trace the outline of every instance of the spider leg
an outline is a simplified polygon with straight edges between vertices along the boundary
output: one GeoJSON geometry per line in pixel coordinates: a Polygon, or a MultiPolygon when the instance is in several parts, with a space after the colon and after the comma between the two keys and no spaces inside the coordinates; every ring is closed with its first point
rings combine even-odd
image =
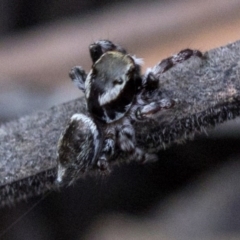
{"type": "Polygon", "coordinates": [[[103,146],[98,159],[97,161],[97,165],[100,171],[109,171],[109,161],[114,154],[115,144],[116,139],[115,136],[115,130],[111,129],[109,129],[103,143],[103,146]]]}
{"type": "Polygon", "coordinates": [[[199,50],[185,49],[184,49],[177,54],[163,60],[159,63],[159,66],[161,70],[161,73],[163,73],[165,72],[176,65],[185,61],[191,57],[193,56],[201,58],[203,58],[203,54],[199,50]]]}
{"type": "Polygon", "coordinates": [[[84,92],[85,92],[85,82],[87,74],[86,73],[82,68],[83,67],[78,66],[74,66],[76,67],[73,67],[69,73],[69,75],[73,82],[75,86],[76,86],[81,90],[84,92]]]}
{"type": "Polygon", "coordinates": [[[157,113],[164,109],[168,109],[172,108],[175,104],[175,101],[171,99],[169,99],[165,98],[167,99],[162,99],[158,101],[152,102],[150,103],[137,108],[135,114],[135,115],[138,120],[142,120],[146,118],[151,117],[152,115],[157,113]]]}
{"type": "Polygon", "coordinates": [[[151,71],[153,70],[149,68],[143,77],[142,84],[143,87],[145,91],[149,91],[157,89],[159,86],[159,80],[156,75],[151,71]]]}
{"type": "Polygon", "coordinates": [[[149,88],[150,90],[158,87],[159,76],[163,73],[180,63],[182,63],[192,57],[204,58],[203,54],[199,50],[185,49],[184,49],[177,54],[165,59],[164,59],[154,67],[152,69],[148,69],[144,75],[143,78],[143,83],[144,87],[149,88]]]}
{"type": "Polygon", "coordinates": [[[97,165],[100,171],[109,171],[109,161],[111,157],[112,157],[114,153],[115,143],[113,139],[109,138],[104,140],[104,146],[102,150],[99,159],[98,157],[97,165]]]}
{"type": "MultiPolygon", "coordinates": [[[[202,59],[204,57],[202,53],[200,51],[196,50],[188,49],[184,49],[177,54],[163,60],[161,62],[151,69],[147,69],[147,70],[142,79],[143,93],[142,97],[147,98],[145,97],[152,96],[153,96],[155,89],[156,91],[159,87],[159,79],[160,75],[178,64],[181,63],[194,56],[202,59]]],[[[156,113],[162,110],[163,109],[168,109],[174,106],[175,105],[175,101],[171,99],[162,99],[159,101],[154,101],[150,103],[144,103],[144,105],[138,108],[137,109],[135,113],[136,117],[138,120],[142,120],[147,117],[151,117],[151,115],[156,113]]]]}
{"type": "Polygon", "coordinates": [[[157,155],[153,154],[146,153],[141,149],[136,146],[135,133],[133,126],[130,123],[128,124],[123,125],[118,133],[118,144],[120,148],[123,152],[127,152],[130,154],[128,159],[136,161],[140,163],[144,163],[149,161],[153,161],[151,162],[158,160],[157,155]]]}

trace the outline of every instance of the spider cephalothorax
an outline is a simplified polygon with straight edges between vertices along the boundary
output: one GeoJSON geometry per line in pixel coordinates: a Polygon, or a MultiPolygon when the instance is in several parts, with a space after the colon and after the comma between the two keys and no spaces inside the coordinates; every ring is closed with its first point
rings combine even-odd
{"type": "Polygon", "coordinates": [[[94,64],[87,77],[85,83],[85,93],[87,104],[87,108],[91,115],[95,117],[99,120],[105,123],[110,123],[115,121],[123,117],[125,113],[129,110],[132,104],[136,94],[137,86],[137,82],[140,78],[140,75],[136,71],[136,67],[133,59],[128,55],[117,52],[110,51],[103,54],[99,60],[94,64]]]}
{"type": "Polygon", "coordinates": [[[142,61],[134,56],[127,54],[126,50],[119,46],[107,40],[100,40],[90,45],[89,49],[93,64],[91,70],[87,75],[81,67],[74,67],[70,73],[70,77],[78,88],[84,92],[87,105],[88,116],[81,114],[74,114],[65,130],[60,138],[58,146],[58,183],[66,179],[71,182],[78,177],[79,173],[97,169],[104,172],[109,171],[109,162],[114,160],[114,155],[119,151],[126,153],[129,159],[141,162],[152,161],[157,160],[155,153],[147,153],[138,147],[135,137],[134,122],[141,121],[146,121],[163,110],[171,108],[176,104],[176,100],[162,97],[159,88],[159,78],[160,74],[166,71],[178,63],[184,61],[193,55],[201,57],[201,52],[187,49],[172,57],[165,59],[152,69],[149,69],[142,77],[140,69],[142,61]]]}

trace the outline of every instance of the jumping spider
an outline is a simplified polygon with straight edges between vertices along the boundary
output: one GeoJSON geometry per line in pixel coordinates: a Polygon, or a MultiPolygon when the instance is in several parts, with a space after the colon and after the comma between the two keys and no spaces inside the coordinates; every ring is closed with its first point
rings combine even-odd
{"type": "Polygon", "coordinates": [[[174,99],[159,99],[159,79],[161,74],[175,65],[184,61],[194,55],[202,58],[201,52],[188,49],[182,51],[176,55],[166,59],[161,62],[153,68],[148,70],[144,75],[141,75],[141,68],[142,60],[135,57],[127,53],[122,47],[107,40],[100,40],[90,45],[89,49],[91,58],[93,63],[91,70],[88,74],[80,67],[74,67],[70,72],[70,76],[75,85],[85,94],[88,116],[81,114],[74,114],[65,130],[60,138],[58,146],[58,172],[57,181],[61,183],[63,179],[68,178],[68,182],[71,182],[78,177],[79,173],[91,170],[98,169],[103,172],[109,171],[109,162],[113,159],[116,149],[128,154],[129,158],[140,162],[153,161],[157,159],[157,155],[148,153],[137,147],[133,123],[137,121],[144,121],[153,116],[162,110],[172,108],[176,103],[174,99]]]}

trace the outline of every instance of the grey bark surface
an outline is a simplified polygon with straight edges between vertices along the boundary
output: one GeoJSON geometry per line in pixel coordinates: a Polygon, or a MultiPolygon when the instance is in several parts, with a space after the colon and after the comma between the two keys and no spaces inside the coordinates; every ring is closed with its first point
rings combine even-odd
{"type": "MultiPolygon", "coordinates": [[[[200,132],[204,129],[234,118],[240,115],[240,40],[229,45],[211,50],[204,54],[205,58],[201,59],[194,57],[183,63],[178,65],[160,76],[160,89],[163,96],[176,99],[178,102],[175,107],[167,111],[163,111],[154,125],[150,120],[149,124],[136,124],[135,127],[138,146],[139,145],[147,150],[162,148],[175,142],[180,142],[184,139],[192,136],[195,132],[200,132]]],[[[57,163],[56,156],[57,142],[69,119],[75,113],[82,113],[86,112],[85,100],[82,98],[57,106],[53,107],[49,110],[36,113],[5,124],[0,127],[0,206],[17,202],[20,200],[43,193],[50,189],[55,189],[56,167],[57,163]]],[[[120,154],[113,162],[125,161],[124,156],[120,154]]]]}

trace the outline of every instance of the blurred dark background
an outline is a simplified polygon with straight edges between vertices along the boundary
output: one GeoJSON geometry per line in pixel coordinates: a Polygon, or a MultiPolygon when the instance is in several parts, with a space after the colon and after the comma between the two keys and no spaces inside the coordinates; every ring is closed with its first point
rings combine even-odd
{"type": "MultiPolygon", "coordinates": [[[[136,164],[117,166],[110,176],[88,177],[80,180],[73,186],[60,192],[52,192],[24,217],[17,222],[15,221],[29,210],[42,197],[37,197],[25,203],[20,203],[10,208],[0,209],[0,239],[123,239],[240,239],[239,173],[240,169],[239,156],[239,122],[233,121],[214,130],[207,136],[196,137],[196,141],[173,147],[163,152],[161,162],[140,166],[136,164]],[[12,223],[14,225],[5,234],[1,235],[12,223]]],[[[229,43],[240,39],[240,1],[211,0],[153,1],[92,1],[62,0],[58,1],[0,0],[0,121],[4,122],[76,98],[82,94],[71,84],[67,73],[74,65],[80,65],[88,70],[91,64],[88,52],[88,45],[98,39],[109,39],[127,48],[129,52],[143,58],[145,62],[144,70],[164,58],[185,48],[196,48],[203,51],[229,43]]]]}
{"type": "MultiPolygon", "coordinates": [[[[33,27],[38,26],[49,23],[54,20],[64,19],[64,18],[76,16],[77,18],[81,13],[81,17],[85,17],[100,11],[106,7],[115,6],[119,1],[114,1],[104,0],[100,2],[95,0],[84,1],[82,0],[57,0],[34,1],[26,0],[1,0],[1,8],[2,12],[1,17],[1,33],[8,34],[12,32],[19,31],[33,27]]],[[[135,0],[129,1],[123,0],[122,3],[139,2],[135,0]]]]}

